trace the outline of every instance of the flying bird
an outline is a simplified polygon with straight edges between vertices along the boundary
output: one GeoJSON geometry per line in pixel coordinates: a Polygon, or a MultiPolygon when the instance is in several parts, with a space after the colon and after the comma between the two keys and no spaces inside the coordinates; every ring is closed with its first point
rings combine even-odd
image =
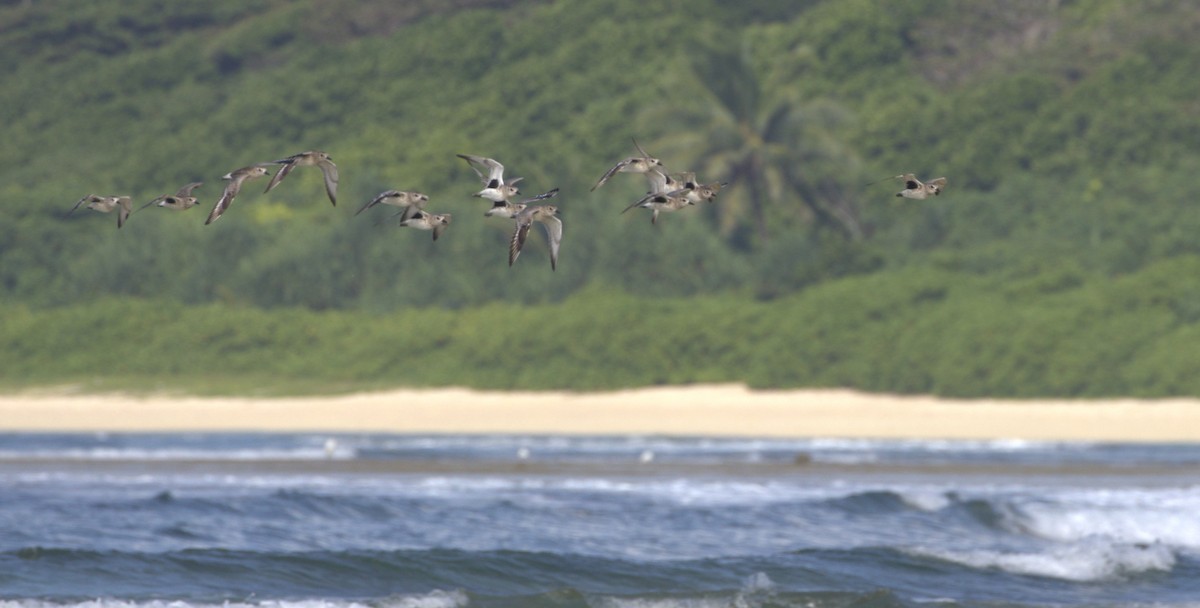
{"type": "Polygon", "coordinates": [[[93,194],[89,194],[80,199],[66,215],[70,215],[84,203],[87,203],[86,208],[105,213],[111,212],[117,209],[117,227],[121,228],[130,214],[132,205],[130,196],[101,196],[93,194]]]}
{"type": "Polygon", "coordinates": [[[210,224],[222,215],[229,207],[234,199],[238,194],[243,184],[247,180],[271,175],[265,165],[259,164],[241,168],[226,174],[221,178],[229,181],[227,182],[220,198],[210,213],[205,223],[206,225],[210,224]]]}
{"type": "Polygon", "coordinates": [[[197,197],[193,196],[192,192],[203,184],[203,182],[192,182],[182,187],[173,195],[163,195],[156,198],[139,208],[138,211],[150,206],[155,205],[166,208],[180,211],[189,209],[198,203],[197,197]]]}
{"type": "Polygon", "coordinates": [[[629,157],[620,161],[606,172],[591,189],[591,192],[602,186],[607,180],[618,172],[633,173],[647,173],[653,170],[660,170],[663,166],[660,160],[649,156],[634,139],[633,141],[634,145],[641,156],[637,156],[629,157]]]}
{"type": "Polygon", "coordinates": [[[493,206],[483,214],[487,217],[501,217],[513,219],[528,207],[529,203],[548,199],[557,195],[559,191],[559,187],[516,203],[506,201],[494,202],[493,206]]]}
{"type": "Polygon", "coordinates": [[[490,158],[472,155],[457,154],[458,157],[464,159],[472,169],[479,176],[484,188],[473,195],[495,202],[506,202],[508,198],[521,194],[516,184],[524,178],[517,177],[505,180],[503,175],[504,171],[504,166],[496,160],[490,158]],[[487,171],[486,176],[481,168],[487,171]]]}
{"type": "Polygon", "coordinates": [[[422,210],[418,210],[414,214],[400,222],[400,226],[432,231],[432,238],[435,242],[451,221],[451,214],[431,214],[422,210]]]}
{"type": "Polygon", "coordinates": [[[402,220],[407,220],[416,212],[424,209],[429,200],[428,196],[420,192],[410,191],[387,190],[377,195],[356,212],[357,215],[370,208],[383,204],[402,208],[402,220]]]}
{"type": "Polygon", "coordinates": [[[515,228],[509,245],[509,263],[511,267],[520,254],[532,224],[536,221],[542,223],[545,228],[546,236],[550,251],[550,259],[553,272],[556,268],[559,248],[562,237],[562,222],[557,216],[557,206],[553,205],[529,206],[515,217],[515,228]]]}
{"type": "Polygon", "coordinates": [[[669,192],[651,193],[627,207],[621,212],[622,214],[636,207],[644,208],[652,210],[651,222],[655,225],[660,212],[672,212],[694,204],[690,197],[693,192],[693,188],[683,188],[669,192]]]}
{"type": "Polygon", "coordinates": [[[923,200],[931,196],[938,196],[945,185],[947,181],[945,177],[940,177],[923,183],[919,180],[911,173],[895,176],[891,179],[903,180],[905,184],[904,189],[896,193],[895,196],[919,200],[923,200]]]}
{"type": "Polygon", "coordinates": [[[699,184],[693,183],[694,185],[687,187],[688,192],[685,195],[691,203],[696,204],[713,201],[722,188],[729,184],[726,182],[714,182],[707,184],[699,184]]]}
{"type": "Polygon", "coordinates": [[[316,166],[320,168],[323,174],[326,191],[331,203],[336,207],[336,196],[339,177],[337,168],[328,154],[322,151],[313,150],[293,155],[273,162],[282,166],[269,183],[264,193],[269,192],[279,184],[296,166],[316,166]]]}

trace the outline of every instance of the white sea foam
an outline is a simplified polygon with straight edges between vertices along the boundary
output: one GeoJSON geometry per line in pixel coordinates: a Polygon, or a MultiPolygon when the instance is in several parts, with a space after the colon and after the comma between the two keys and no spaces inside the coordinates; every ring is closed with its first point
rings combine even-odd
{"type": "Polygon", "coordinates": [[[899,496],[903,503],[911,507],[922,511],[931,512],[938,511],[950,505],[952,502],[945,490],[937,489],[925,489],[916,488],[908,490],[903,490],[899,491],[899,496]]]}
{"type": "Polygon", "coordinates": [[[1102,538],[1114,543],[1137,544],[1163,543],[1173,547],[1194,551],[1200,549],[1200,519],[1195,514],[1200,511],[1200,488],[1165,488],[1076,491],[1057,493],[1045,498],[1018,501],[1006,512],[1007,524],[1010,528],[1044,539],[1065,542],[1102,538]]]}
{"type": "MultiPolygon", "coordinates": [[[[454,476],[423,478],[408,490],[414,493],[435,496],[468,496],[482,494],[496,498],[505,493],[519,493],[526,499],[530,492],[579,494],[584,493],[640,498],[652,501],[689,506],[729,506],[797,501],[812,501],[844,496],[857,490],[841,488],[833,489],[828,486],[806,486],[773,480],[755,481],[710,480],[706,479],[659,479],[504,477],[471,477],[454,476]]],[[[403,489],[398,487],[397,492],[408,493],[403,489]]]]}
{"type": "Polygon", "coordinates": [[[978,569],[997,569],[1011,573],[1080,582],[1094,582],[1117,579],[1151,571],[1170,571],[1177,561],[1170,549],[1162,545],[1134,545],[1097,542],[1083,542],[1066,545],[1057,545],[1040,552],[1029,552],[994,550],[957,550],[938,548],[910,549],[911,554],[952,562],[978,569]]]}
{"type": "Polygon", "coordinates": [[[592,608],[731,608],[730,598],[717,595],[709,596],[673,597],[626,597],[608,596],[588,597],[588,605],[592,608]]]}
{"type": "Polygon", "coordinates": [[[426,594],[393,596],[378,602],[373,602],[374,608],[463,608],[469,604],[469,598],[467,594],[460,590],[449,591],[435,590],[426,594]]]}

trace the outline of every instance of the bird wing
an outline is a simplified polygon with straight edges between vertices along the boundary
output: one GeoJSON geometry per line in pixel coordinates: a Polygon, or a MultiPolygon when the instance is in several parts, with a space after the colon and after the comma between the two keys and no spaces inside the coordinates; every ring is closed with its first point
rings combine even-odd
{"type": "Polygon", "coordinates": [[[939,188],[945,186],[947,181],[945,177],[940,177],[930,181],[926,183],[929,185],[938,186],[939,188]]]}
{"type": "Polygon", "coordinates": [[[648,181],[650,182],[650,193],[661,193],[667,191],[669,180],[668,176],[663,172],[656,169],[652,169],[646,173],[648,181]]]}
{"type": "Polygon", "coordinates": [[[646,202],[655,197],[661,195],[658,193],[649,193],[634,203],[625,208],[620,214],[623,214],[631,209],[638,207],[644,206],[646,202]]]}
{"type": "Polygon", "coordinates": [[[505,183],[503,176],[504,167],[501,163],[490,158],[484,158],[483,162],[489,171],[488,178],[489,183],[494,182],[498,184],[502,184],[505,183]]]}
{"type": "MultiPolygon", "coordinates": [[[[272,178],[263,193],[269,192],[274,188],[293,170],[296,165],[294,156],[280,161],[275,161],[282,166],[272,178]]],[[[236,177],[236,172],[229,175],[236,177]]]]}
{"type": "Polygon", "coordinates": [[[487,179],[484,176],[476,166],[482,159],[482,157],[461,154],[457,154],[458,157],[463,159],[468,162],[469,167],[476,173],[480,180],[486,184],[487,179]]]}
{"type": "Polygon", "coordinates": [[[547,199],[555,197],[559,193],[559,188],[556,188],[530,198],[522,200],[521,203],[529,203],[547,199]]]}
{"type": "Polygon", "coordinates": [[[368,209],[378,205],[383,199],[399,195],[400,193],[395,190],[387,190],[380,193],[358,210],[354,215],[357,215],[368,209]]]}
{"type": "Polygon", "coordinates": [[[192,192],[197,188],[204,184],[202,182],[193,182],[186,185],[181,188],[176,192],[175,196],[180,198],[192,196],[192,192]]]}
{"type": "Polygon", "coordinates": [[[562,237],[562,222],[557,216],[549,216],[541,220],[546,230],[547,240],[549,245],[552,270],[556,270],[559,248],[562,237]]]}
{"type": "Polygon", "coordinates": [[[635,138],[631,138],[635,147],[638,151],[642,158],[651,158],[638,143],[635,138]]]}
{"type": "Polygon", "coordinates": [[[528,217],[520,216],[517,219],[513,235],[510,241],[509,252],[509,264],[511,267],[518,257],[525,242],[531,225],[531,221],[528,217]]]}
{"type": "Polygon", "coordinates": [[[628,165],[631,161],[631,159],[625,159],[616,164],[605,173],[602,176],[598,181],[591,189],[591,192],[602,186],[610,178],[622,168],[628,165]]]}
{"type": "Polygon", "coordinates": [[[318,162],[318,165],[322,171],[323,175],[326,192],[333,206],[336,206],[336,198],[339,175],[337,167],[331,160],[326,159],[318,162]]]}
{"type": "Polygon", "coordinates": [[[210,224],[222,215],[228,208],[240,190],[242,179],[234,178],[227,183],[220,198],[210,213],[205,223],[206,225],[210,224]]]}
{"type": "Polygon", "coordinates": [[[683,185],[683,187],[694,188],[697,184],[695,172],[689,172],[680,172],[673,175],[672,178],[675,182],[683,185]]]}
{"type": "Polygon", "coordinates": [[[132,209],[132,202],[130,197],[127,196],[117,197],[116,201],[118,206],[117,224],[118,228],[121,228],[130,214],[132,209]]]}
{"type": "Polygon", "coordinates": [[[504,183],[503,174],[504,168],[502,164],[490,158],[480,156],[459,154],[457,156],[466,160],[485,185],[489,185],[492,183],[499,185],[504,183]],[[486,177],[479,167],[487,169],[488,173],[486,177]]]}
{"type": "Polygon", "coordinates": [[[404,207],[400,213],[401,217],[401,222],[412,217],[421,210],[419,208],[417,205],[413,205],[409,205],[404,207]]]}
{"type": "Polygon", "coordinates": [[[75,211],[85,202],[93,202],[99,198],[96,194],[90,194],[81,198],[72,208],[67,214],[68,215],[72,214],[75,211]]]}
{"type": "Polygon", "coordinates": [[[157,197],[136,210],[136,211],[140,211],[150,206],[154,205],[167,199],[169,195],[162,195],[157,197]]]}

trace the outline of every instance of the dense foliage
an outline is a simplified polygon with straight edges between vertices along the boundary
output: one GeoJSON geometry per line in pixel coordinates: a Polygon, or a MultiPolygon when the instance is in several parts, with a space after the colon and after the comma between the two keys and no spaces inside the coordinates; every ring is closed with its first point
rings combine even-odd
{"type": "Polygon", "coordinates": [[[825,386],[962,395],[1200,395],[1195,379],[1200,215],[1189,210],[1200,151],[1199,8],[1188,3],[1091,0],[1040,3],[858,0],[653,3],[625,0],[587,2],[268,0],[185,3],[145,0],[87,5],[43,0],[0,4],[0,113],[6,137],[0,152],[0,308],[0,380],[11,387],[83,381],[97,388],[131,386],[222,392],[263,385],[273,391],[336,390],[401,384],[583,389],[705,381],[744,381],[756,386],[825,386]],[[455,153],[491,155],[505,162],[528,195],[558,186],[565,234],[558,272],[551,272],[540,233],[512,269],[505,258],[511,223],[483,216],[474,175],[455,153]],[[618,213],[646,188],[642,177],[620,174],[594,193],[588,190],[611,164],[632,152],[632,136],[673,169],[695,169],[705,181],[730,181],[716,204],[664,216],[654,227],[640,210],[618,213]],[[228,170],[310,149],[328,150],[341,168],[340,205],[330,208],[315,170],[301,168],[268,195],[252,181],[218,223],[202,225],[228,170]],[[130,194],[139,205],[193,180],[204,180],[199,208],[179,213],[152,207],[134,214],[120,231],[111,216],[67,211],[84,194],[130,194]],[[353,216],[375,193],[390,188],[421,190],[431,196],[430,210],[455,214],[443,239],[397,227],[379,208],[353,216]],[[947,194],[927,202],[896,199],[890,175],[949,176],[947,194]]]}

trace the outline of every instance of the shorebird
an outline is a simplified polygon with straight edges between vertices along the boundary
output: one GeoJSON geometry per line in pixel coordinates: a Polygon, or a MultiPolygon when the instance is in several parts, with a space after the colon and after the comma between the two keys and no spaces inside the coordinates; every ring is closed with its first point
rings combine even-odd
{"type": "Polygon", "coordinates": [[[331,203],[336,207],[336,194],[339,177],[337,168],[328,154],[322,151],[313,150],[297,154],[271,162],[282,166],[269,183],[264,193],[269,192],[275,187],[297,166],[316,166],[320,168],[323,174],[326,191],[331,203]]]}
{"type": "Polygon", "coordinates": [[[945,186],[947,181],[945,177],[939,177],[924,184],[916,178],[914,174],[910,173],[896,176],[892,179],[899,179],[905,181],[905,188],[894,196],[913,199],[922,200],[930,196],[935,196],[940,195],[941,190],[945,186]]]}
{"type": "Polygon", "coordinates": [[[542,223],[545,228],[547,241],[550,249],[550,259],[553,272],[556,268],[559,248],[562,237],[562,222],[557,216],[557,206],[553,205],[529,206],[515,217],[515,228],[509,245],[509,263],[511,267],[518,257],[527,238],[528,232],[535,221],[542,223]]]}
{"type": "Polygon", "coordinates": [[[504,166],[493,159],[480,156],[457,154],[458,157],[464,159],[480,178],[484,188],[473,195],[498,203],[507,201],[509,197],[519,195],[520,191],[515,185],[524,178],[512,178],[506,181],[503,176],[504,166]],[[486,176],[480,169],[481,167],[487,170],[486,176]]]}
{"type": "Polygon", "coordinates": [[[523,211],[527,208],[530,203],[551,198],[558,194],[559,188],[554,189],[530,198],[528,198],[516,203],[512,203],[507,201],[494,202],[493,207],[484,213],[485,217],[501,217],[514,219],[523,211]]]}
{"type": "Polygon", "coordinates": [[[87,202],[86,208],[105,213],[118,209],[117,222],[118,229],[122,227],[131,212],[131,198],[128,196],[102,196],[90,194],[80,199],[68,213],[69,215],[79,208],[83,203],[87,202]]]}
{"type": "Polygon", "coordinates": [[[377,195],[356,212],[357,215],[368,209],[380,204],[384,204],[401,208],[403,209],[402,220],[407,220],[416,212],[424,209],[429,200],[428,196],[420,192],[410,191],[387,190],[377,195]]]}
{"type": "Polygon", "coordinates": [[[651,193],[627,207],[621,212],[622,214],[636,207],[649,209],[653,212],[651,218],[652,224],[656,224],[657,218],[660,212],[673,212],[695,203],[689,197],[694,190],[690,188],[683,188],[669,192],[651,193]]]}
{"type": "Polygon", "coordinates": [[[210,224],[222,215],[228,208],[239,192],[244,181],[270,175],[265,165],[259,164],[241,168],[226,174],[222,178],[228,181],[220,198],[210,213],[205,223],[210,224]]]}
{"type": "Polygon", "coordinates": [[[451,214],[431,214],[422,210],[418,210],[408,218],[401,221],[400,225],[404,227],[410,227],[422,230],[432,230],[432,238],[435,242],[451,221],[451,214]]]}
{"type": "Polygon", "coordinates": [[[685,195],[691,203],[696,204],[713,201],[719,192],[724,186],[728,185],[727,182],[715,182],[707,184],[697,184],[694,182],[688,182],[694,184],[686,188],[687,192],[685,195]]]}
{"type": "Polygon", "coordinates": [[[629,157],[620,161],[606,172],[590,190],[593,191],[600,187],[611,177],[618,172],[635,173],[647,173],[653,170],[658,170],[662,168],[662,164],[660,160],[649,156],[634,139],[633,142],[638,151],[641,156],[633,157],[629,157]]]}
{"type": "Polygon", "coordinates": [[[156,198],[139,208],[138,211],[150,206],[155,205],[166,208],[180,211],[189,209],[197,204],[198,200],[192,193],[196,188],[201,186],[204,182],[192,182],[182,187],[173,195],[163,195],[156,198]]]}

